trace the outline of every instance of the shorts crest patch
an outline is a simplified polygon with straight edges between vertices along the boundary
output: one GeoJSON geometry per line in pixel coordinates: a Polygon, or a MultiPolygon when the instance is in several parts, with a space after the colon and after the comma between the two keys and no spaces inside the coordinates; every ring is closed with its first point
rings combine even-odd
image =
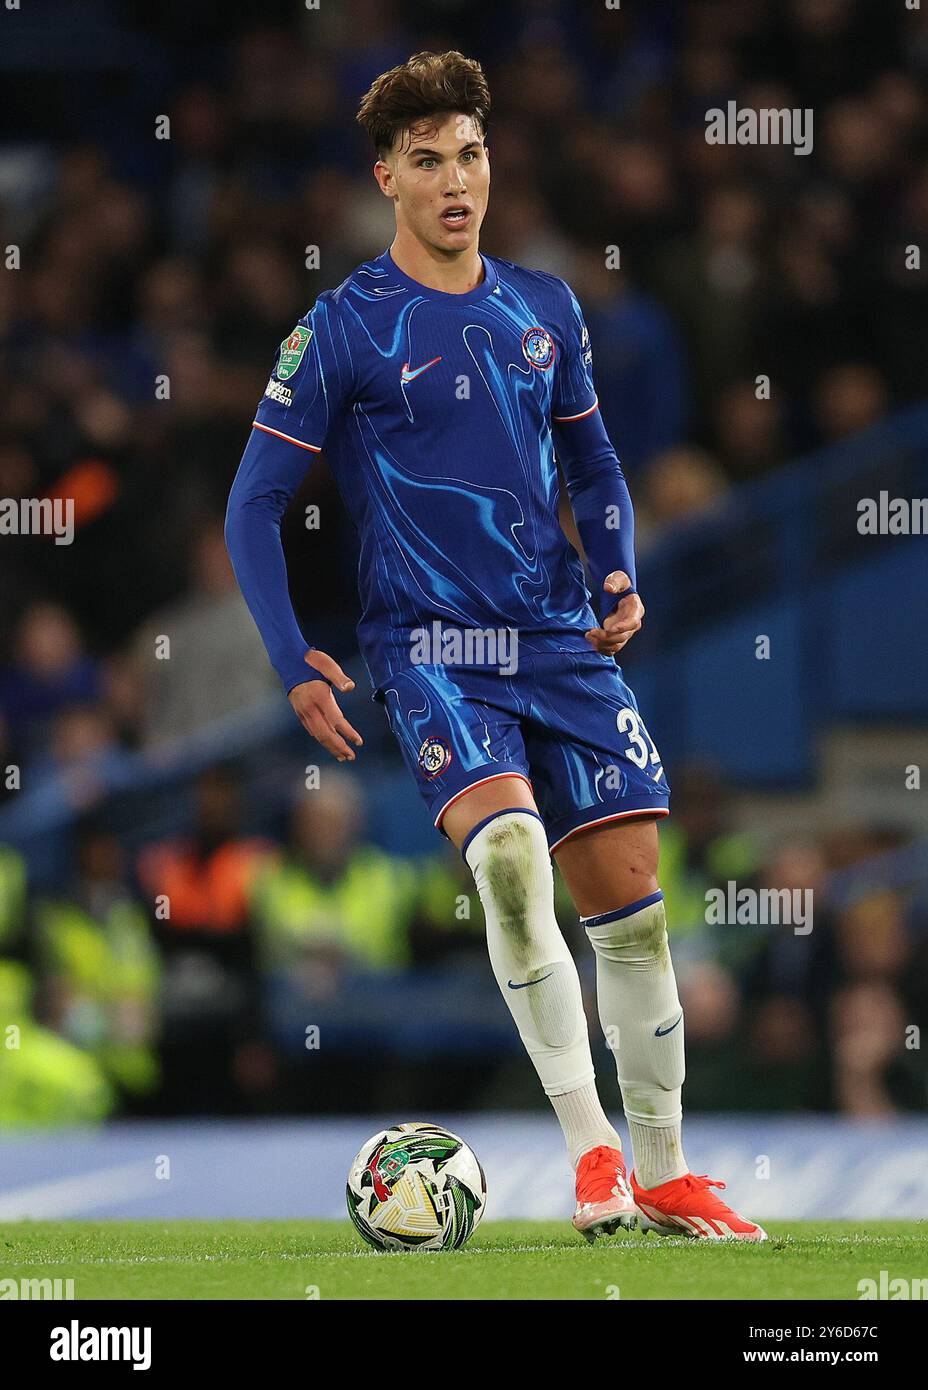
{"type": "Polygon", "coordinates": [[[431,778],[439,775],[447,770],[452,760],[452,754],[450,746],[443,738],[433,736],[426,739],[421,745],[418,756],[418,764],[424,775],[431,778]]]}

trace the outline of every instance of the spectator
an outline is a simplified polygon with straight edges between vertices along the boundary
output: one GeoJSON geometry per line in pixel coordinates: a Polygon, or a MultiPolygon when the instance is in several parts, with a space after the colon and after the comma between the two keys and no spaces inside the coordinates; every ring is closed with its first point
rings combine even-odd
{"type": "Polygon", "coordinates": [[[33,985],[30,973],[23,963],[0,959],[0,1017],[4,1019],[5,1039],[4,1063],[0,1070],[0,1126],[3,1130],[53,1128],[93,1124],[105,1119],[115,1107],[116,1097],[94,1057],[38,1024],[30,1011],[33,985]],[[15,1029],[16,1047],[9,1046],[10,1029],[15,1029]]]}
{"type": "Polygon", "coordinates": [[[357,783],[346,773],[326,768],[319,788],[301,797],[292,810],[288,849],[278,861],[267,864],[253,886],[252,914],[260,935],[262,964],[266,970],[290,972],[296,978],[353,964],[376,970],[404,964],[410,960],[409,924],[413,905],[414,874],[411,866],[363,841],[363,805],[357,783]]]}
{"type": "Polygon", "coordinates": [[[101,672],[98,664],[86,651],[76,624],[69,613],[59,604],[42,601],[29,605],[19,621],[14,638],[14,660],[0,678],[0,708],[18,745],[26,754],[48,733],[55,716],[69,706],[98,699],[101,692],[101,672]]]}
{"type": "Polygon", "coordinates": [[[653,459],[645,475],[636,510],[636,543],[639,553],[643,553],[676,524],[699,516],[708,511],[724,497],[728,489],[725,475],[711,454],[704,450],[680,447],[665,450],[653,459]]]}
{"type": "Polygon", "coordinates": [[[34,950],[40,973],[38,1014],[41,1021],[57,1033],[93,1055],[119,1095],[130,1102],[148,1096],[160,1082],[155,1052],[159,966],[147,914],[128,882],[125,854],[116,836],[90,821],[84,824],[78,837],[76,873],[65,895],[41,897],[34,903],[34,950]]]}
{"type": "Polygon", "coordinates": [[[238,780],[230,769],[218,766],[199,775],[193,835],[149,846],[139,857],[138,873],[163,955],[161,1063],[164,1075],[163,1098],[167,1107],[189,1112],[232,1113],[241,1102],[243,1076],[237,1072],[242,1057],[247,1079],[261,1072],[250,1068],[257,1025],[254,948],[247,914],[251,888],[271,847],[266,841],[244,835],[241,828],[241,795],[238,780]]]}
{"type": "Polygon", "coordinates": [[[578,257],[572,280],[583,305],[592,345],[598,393],[605,426],[616,446],[623,465],[632,478],[660,452],[683,441],[689,411],[686,358],[682,338],[672,318],[656,300],[631,286],[626,271],[607,268],[605,248],[585,248],[578,257]]]}
{"type": "Polygon", "coordinates": [[[884,418],[889,406],[887,385],[876,369],[869,365],[847,363],[831,367],[816,385],[814,396],[817,428],[822,442],[831,443],[865,430],[884,418]]]}
{"type": "Polygon", "coordinates": [[[219,521],[209,521],[194,540],[191,559],[192,591],[179,603],[150,619],[134,643],[135,662],[145,689],[146,727],[150,743],[186,736],[226,715],[244,712],[278,688],[252,620],[235,582],[219,521]]]}

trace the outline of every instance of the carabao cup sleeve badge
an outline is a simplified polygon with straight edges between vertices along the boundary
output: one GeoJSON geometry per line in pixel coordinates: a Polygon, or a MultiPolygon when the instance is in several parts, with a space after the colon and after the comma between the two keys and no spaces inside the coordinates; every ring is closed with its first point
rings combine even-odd
{"type": "Polygon", "coordinates": [[[297,370],[303,358],[306,349],[313,335],[312,330],[299,324],[290,335],[281,343],[279,360],[275,372],[277,379],[283,381],[289,379],[297,370]]]}

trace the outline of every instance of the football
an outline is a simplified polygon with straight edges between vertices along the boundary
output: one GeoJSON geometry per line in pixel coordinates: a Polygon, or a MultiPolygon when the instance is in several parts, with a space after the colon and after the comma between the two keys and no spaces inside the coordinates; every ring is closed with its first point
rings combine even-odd
{"type": "Polygon", "coordinates": [[[362,1146],[350,1168],[346,1194],[349,1216],[363,1239],[380,1250],[435,1250],[460,1249],[470,1237],[483,1216],[486,1203],[486,1180],[479,1160],[463,1139],[442,1127],[427,1123],[402,1123],[377,1132],[362,1146]]]}

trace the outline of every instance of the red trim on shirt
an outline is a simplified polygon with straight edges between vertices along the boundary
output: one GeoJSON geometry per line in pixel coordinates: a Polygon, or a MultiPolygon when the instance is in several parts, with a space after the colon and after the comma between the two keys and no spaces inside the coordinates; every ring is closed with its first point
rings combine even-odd
{"type": "Polygon", "coordinates": [[[307,443],[281,432],[266,426],[256,421],[253,421],[253,428],[261,430],[284,440],[293,443],[299,447],[314,452],[321,452],[321,448],[307,443]]]}
{"type": "Polygon", "coordinates": [[[592,406],[579,414],[565,417],[552,417],[556,422],[568,422],[584,418],[595,411],[598,407],[599,403],[597,398],[592,406]]]}

